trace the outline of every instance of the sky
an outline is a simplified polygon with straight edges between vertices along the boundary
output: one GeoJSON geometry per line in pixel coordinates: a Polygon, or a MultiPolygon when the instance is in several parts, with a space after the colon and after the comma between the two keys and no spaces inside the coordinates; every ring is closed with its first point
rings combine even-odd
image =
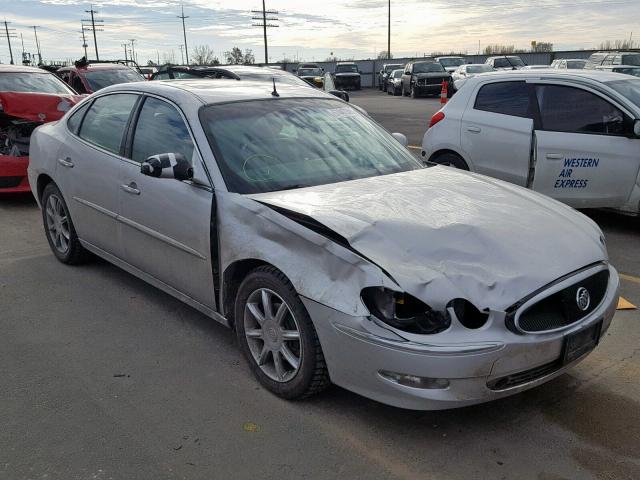
{"type": "MultiPolygon", "coordinates": [[[[553,42],[556,50],[596,48],[601,41],[633,37],[640,40],[640,0],[391,0],[391,50],[394,57],[419,56],[436,51],[454,51],[473,54],[488,44],[514,45],[519,48],[529,48],[531,40],[553,42]]],[[[312,61],[324,60],[332,54],[342,58],[373,58],[387,47],[387,0],[266,0],[266,8],[278,11],[277,28],[268,29],[269,60],[276,63],[284,58],[312,61]]],[[[139,64],[152,60],[181,62],[182,24],[179,18],[181,2],[172,0],[95,0],[93,5],[103,30],[96,32],[100,59],[116,59],[125,57],[123,44],[133,38],[139,64]]],[[[23,38],[25,51],[36,53],[33,25],[37,25],[43,60],[77,59],[83,55],[81,29],[81,20],[89,18],[91,4],[74,0],[0,0],[0,21],[6,20],[17,36],[11,40],[15,57],[20,58],[23,38]]],[[[184,0],[184,11],[188,46],[190,53],[196,45],[208,45],[221,60],[233,46],[252,50],[258,62],[264,61],[262,28],[252,26],[252,10],[262,9],[261,0],[184,0]]],[[[9,63],[9,50],[4,32],[0,30],[0,62],[9,63]]],[[[94,58],[92,32],[86,32],[90,58],[94,58]]]]}

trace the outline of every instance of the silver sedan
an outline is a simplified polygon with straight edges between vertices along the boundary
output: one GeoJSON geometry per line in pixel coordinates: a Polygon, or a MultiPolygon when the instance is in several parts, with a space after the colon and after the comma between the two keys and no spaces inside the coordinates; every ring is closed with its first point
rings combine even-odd
{"type": "Polygon", "coordinates": [[[80,264],[95,253],[235,330],[241,350],[260,383],[276,394],[289,399],[310,396],[332,383],[388,404],[415,409],[453,408],[506,396],[546,382],[582,360],[596,345],[610,324],[617,302],[618,275],[608,261],[601,230],[585,216],[555,201],[510,184],[441,166],[424,169],[405,148],[406,137],[389,133],[349,104],[322,92],[290,85],[189,80],[118,85],[104,89],[73,108],[60,122],[39,127],[32,138],[29,179],[42,212],[45,233],[54,255],[65,264],[80,264]]]}

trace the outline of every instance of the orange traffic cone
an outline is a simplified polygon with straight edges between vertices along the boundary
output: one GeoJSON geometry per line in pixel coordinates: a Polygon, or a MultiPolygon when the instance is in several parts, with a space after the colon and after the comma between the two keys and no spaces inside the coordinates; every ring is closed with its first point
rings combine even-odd
{"type": "Polygon", "coordinates": [[[440,96],[440,103],[442,104],[446,104],[448,100],[448,83],[445,79],[442,83],[442,86],[440,96]]]}

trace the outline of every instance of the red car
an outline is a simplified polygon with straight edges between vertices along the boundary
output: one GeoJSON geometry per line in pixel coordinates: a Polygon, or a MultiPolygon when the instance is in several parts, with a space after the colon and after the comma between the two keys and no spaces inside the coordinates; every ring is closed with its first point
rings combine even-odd
{"type": "Polygon", "coordinates": [[[79,93],[85,93],[89,94],[111,85],[132,82],[145,81],[145,78],[139,73],[133,69],[125,65],[117,63],[88,63],[76,62],[76,66],[62,67],[55,72],[59,77],[79,93]]]}
{"type": "Polygon", "coordinates": [[[70,107],[83,99],[53,74],[39,68],[9,65],[0,65],[0,194],[11,193],[29,192],[30,188],[27,177],[27,172],[30,137],[36,127],[45,123],[60,119],[70,107]]]}

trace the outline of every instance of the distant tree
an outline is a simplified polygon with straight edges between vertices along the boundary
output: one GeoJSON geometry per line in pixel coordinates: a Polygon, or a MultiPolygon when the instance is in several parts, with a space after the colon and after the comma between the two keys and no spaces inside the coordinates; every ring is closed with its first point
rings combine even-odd
{"type": "Polygon", "coordinates": [[[243,63],[248,65],[256,63],[255,62],[255,57],[251,49],[245,49],[244,58],[243,63]]]}
{"type": "Polygon", "coordinates": [[[615,41],[608,40],[600,43],[597,49],[604,50],[624,50],[635,49],[640,48],[640,42],[635,41],[631,39],[624,39],[622,40],[613,40],[615,41]]]}
{"type": "Polygon", "coordinates": [[[392,53],[390,56],[388,52],[383,50],[378,53],[377,59],[382,60],[387,59],[391,59],[393,58],[393,54],[392,53]]]}
{"type": "Polygon", "coordinates": [[[553,50],[553,43],[547,42],[537,42],[532,48],[533,53],[534,52],[552,52],[553,50]]]}
{"type": "Polygon", "coordinates": [[[233,47],[231,51],[225,52],[226,60],[228,64],[251,64],[255,63],[255,57],[251,49],[246,49],[244,54],[241,49],[237,47],[233,47]]]}
{"type": "Polygon", "coordinates": [[[483,51],[484,55],[494,55],[507,54],[511,54],[515,53],[516,49],[514,45],[506,45],[494,44],[492,45],[487,45],[483,51]]]}
{"type": "Polygon", "coordinates": [[[163,52],[162,56],[162,60],[163,64],[172,65],[170,64],[175,64],[175,53],[172,49],[171,53],[163,52]]]}
{"type": "Polygon", "coordinates": [[[220,63],[218,58],[214,54],[213,50],[207,45],[198,45],[194,47],[191,55],[193,63],[197,65],[219,65],[220,63]]]}

